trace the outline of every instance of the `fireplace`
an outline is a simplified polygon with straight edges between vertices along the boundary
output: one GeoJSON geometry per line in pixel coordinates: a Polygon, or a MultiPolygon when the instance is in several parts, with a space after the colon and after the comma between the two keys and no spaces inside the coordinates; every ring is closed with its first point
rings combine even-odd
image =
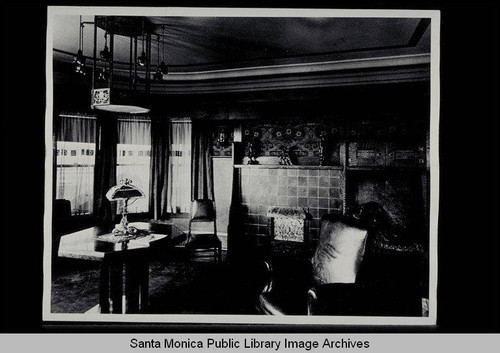
{"type": "Polygon", "coordinates": [[[269,222],[274,222],[273,229],[279,228],[279,232],[273,234],[294,242],[300,241],[314,250],[319,234],[319,227],[321,216],[328,213],[342,214],[344,199],[344,173],[341,167],[259,165],[236,165],[236,194],[238,198],[232,205],[236,205],[240,223],[236,233],[238,237],[244,237],[253,245],[259,246],[267,244],[269,236],[269,222]],[[303,239],[296,233],[287,233],[285,229],[306,228],[303,239]]]}

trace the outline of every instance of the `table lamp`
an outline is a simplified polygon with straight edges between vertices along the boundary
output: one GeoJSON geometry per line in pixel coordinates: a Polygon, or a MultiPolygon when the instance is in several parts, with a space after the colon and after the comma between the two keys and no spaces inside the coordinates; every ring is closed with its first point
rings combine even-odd
{"type": "Polygon", "coordinates": [[[119,224],[115,225],[113,233],[118,234],[127,234],[128,224],[127,215],[127,211],[128,201],[132,199],[136,199],[140,198],[145,197],[144,193],[138,188],[131,184],[133,180],[127,179],[120,181],[120,184],[114,186],[106,193],[106,197],[109,201],[113,201],[124,200],[124,204],[122,210],[122,218],[119,224]]]}

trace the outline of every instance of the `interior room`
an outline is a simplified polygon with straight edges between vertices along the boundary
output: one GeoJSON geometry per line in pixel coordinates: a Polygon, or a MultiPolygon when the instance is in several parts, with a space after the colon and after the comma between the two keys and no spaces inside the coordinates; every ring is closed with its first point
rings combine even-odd
{"type": "Polygon", "coordinates": [[[50,234],[50,314],[143,314],[250,315],[254,316],[403,317],[429,317],[431,122],[431,19],[418,17],[356,16],[235,16],[163,15],[162,11],[133,14],[74,12],[49,14],[49,28],[52,93],[49,98],[52,139],[52,222],[50,234]]]}

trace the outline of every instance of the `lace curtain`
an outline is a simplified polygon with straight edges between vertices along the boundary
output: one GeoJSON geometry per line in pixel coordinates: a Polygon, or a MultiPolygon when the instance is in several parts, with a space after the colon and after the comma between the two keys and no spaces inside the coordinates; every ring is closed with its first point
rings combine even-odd
{"type": "Polygon", "coordinates": [[[191,197],[190,193],[191,189],[191,142],[192,126],[190,121],[185,121],[177,122],[175,121],[171,123],[170,134],[169,169],[168,178],[167,201],[167,206],[168,212],[175,213],[184,213],[190,211],[191,197]]]}
{"type": "MultiPolygon", "coordinates": [[[[132,180],[132,184],[139,188],[144,193],[146,197],[129,202],[128,213],[137,213],[148,212],[149,208],[149,185],[150,165],[151,143],[151,123],[149,118],[139,117],[133,117],[131,118],[119,118],[118,123],[117,167],[116,171],[117,181],[128,179],[132,180]]],[[[122,204],[120,204],[116,211],[120,212],[122,204]]]]}
{"type": "Polygon", "coordinates": [[[92,117],[77,117],[61,116],[57,119],[56,134],[56,199],[65,199],[71,201],[72,215],[81,215],[92,214],[93,202],[93,196],[95,153],[96,119],[92,117]]]}

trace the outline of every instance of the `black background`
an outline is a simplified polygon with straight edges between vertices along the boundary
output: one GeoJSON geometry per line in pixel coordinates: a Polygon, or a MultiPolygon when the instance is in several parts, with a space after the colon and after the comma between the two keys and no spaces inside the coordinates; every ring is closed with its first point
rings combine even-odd
{"type": "MultiPolygon", "coordinates": [[[[45,60],[47,5],[61,5],[138,6],[137,2],[55,2],[49,4],[29,3],[2,4],[2,38],[8,42],[3,44],[2,77],[2,104],[2,176],[1,271],[1,333],[76,332],[298,332],[406,332],[485,333],[500,332],[499,317],[499,229],[498,186],[499,182],[498,127],[498,62],[499,31],[498,20],[499,5],[495,2],[395,2],[386,1],[364,2],[278,2],[240,1],[212,2],[210,6],[233,7],[350,8],[383,9],[441,9],[440,189],[438,285],[438,320],[435,328],[395,327],[305,327],[264,326],[144,325],[135,324],[123,325],[61,324],[43,323],[41,318],[43,273],[42,260],[43,241],[45,124],[45,60]]],[[[208,3],[191,1],[170,1],[167,6],[197,6],[208,7],[208,3]]],[[[140,6],[166,6],[153,2],[141,2],[140,6]]]]}

